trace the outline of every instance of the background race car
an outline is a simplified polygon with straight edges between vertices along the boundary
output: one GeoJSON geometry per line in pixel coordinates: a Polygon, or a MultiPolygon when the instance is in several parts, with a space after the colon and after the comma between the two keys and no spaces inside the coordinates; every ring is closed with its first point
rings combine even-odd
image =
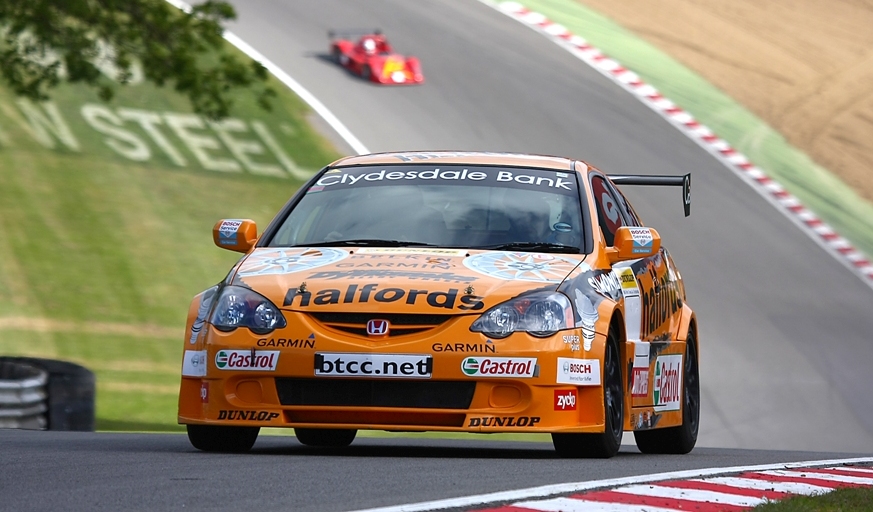
{"type": "Polygon", "coordinates": [[[395,52],[385,37],[379,30],[366,33],[349,31],[343,32],[329,32],[331,58],[352,73],[370,81],[381,84],[418,84],[423,83],[424,79],[419,61],[416,57],[403,55],[395,52]]]}

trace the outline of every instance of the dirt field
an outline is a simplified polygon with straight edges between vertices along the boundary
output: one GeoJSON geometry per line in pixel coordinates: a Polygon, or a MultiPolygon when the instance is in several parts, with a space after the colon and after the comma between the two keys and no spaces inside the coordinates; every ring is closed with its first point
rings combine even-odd
{"type": "Polygon", "coordinates": [[[762,118],[820,164],[839,176],[868,200],[873,201],[873,0],[658,0],[580,0],[586,5],[606,15],[691,68],[762,118]]]}

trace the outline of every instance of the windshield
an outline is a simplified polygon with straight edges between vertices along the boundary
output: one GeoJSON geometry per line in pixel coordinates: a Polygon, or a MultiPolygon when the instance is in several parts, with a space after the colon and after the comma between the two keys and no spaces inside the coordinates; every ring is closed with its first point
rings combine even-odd
{"type": "Polygon", "coordinates": [[[328,245],[343,246],[423,246],[579,253],[582,239],[582,222],[576,173],[541,169],[489,167],[404,165],[392,166],[341,168],[328,171],[307,192],[286,218],[268,245],[272,247],[328,245]]]}

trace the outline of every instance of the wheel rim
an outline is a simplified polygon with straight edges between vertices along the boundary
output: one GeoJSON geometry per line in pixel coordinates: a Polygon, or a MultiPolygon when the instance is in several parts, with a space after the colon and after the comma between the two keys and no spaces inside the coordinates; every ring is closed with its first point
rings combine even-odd
{"type": "Polygon", "coordinates": [[[689,339],[684,371],[685,373],[685,398],[684,402],[685,410],[685,420],[692,431],[696,434],[698,430],[699,420],[700,392],[699,394],[699,377],[697,367],[696,349],[693,343],[693,339],[689,339]]]}
{"type": "Polygon", "coordinates": [[[608,340],[605,362],[605,392],[606,414],[610,423],[609,427],[614,438],[620,438],[623,431],[623,404],[621,403],[622,389],[621,377],[619,371],[618,357],[615,346],[612,339],[608,340]]]}

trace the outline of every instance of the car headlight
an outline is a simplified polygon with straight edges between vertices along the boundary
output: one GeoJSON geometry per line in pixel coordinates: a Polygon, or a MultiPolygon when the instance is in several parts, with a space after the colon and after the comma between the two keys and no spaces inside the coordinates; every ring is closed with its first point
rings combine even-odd
{"type": "Polygon", "coordinates": [[[515,332],[526,332],[537,337],[548,337],[561,330],[571,328],[573,324],[573,311],[569,300],[565,295],[555,292],[538,292],[512,299],[493,307],[482,314],[472,325],[470,330],[474,332],[480,332],[490,337],[497,338],[504,338],[515,332]]]}
{"type": "Polygon", "coordinates": [[[240,327],[246,327],[256,334],[266,334],[278,328],[286,327],[286,321],[280,310],[265,297],[247,288],[231,285],[223,288],[217,300],[210,319],[210,323],[219,330],[228,332],[240,327]]]}

